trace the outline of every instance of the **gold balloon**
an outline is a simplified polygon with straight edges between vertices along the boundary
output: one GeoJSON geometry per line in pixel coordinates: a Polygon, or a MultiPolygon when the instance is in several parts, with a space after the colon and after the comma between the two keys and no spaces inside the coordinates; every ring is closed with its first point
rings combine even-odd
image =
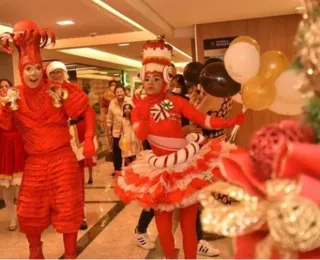
{"type": "Polygon", "coordinates": [[[241,42],[245,42],[250,44],[254,46],[258,51],[260,54],[260,47],[256,40],[249,36],[239,36],[230,43],[230,46],[236,43],[241,42]]]}
{"type": "Polygon", "coordinates": [[[242,86],[241,94],[242,96],[243,104],[248,107],[248,108],[256,111],[260,111],[268,108],[274,101],[276,97],[276,88],[273,82],[269,81],[263,81],[261,77],[257,76],[251,79],[242,86]]]}
{"type": "Polygon", "coordinates": [[[288,59],[282,52],[278,51],[269,51],[267,52],[266,52],[261,55],[260,64],[260,68],[258,74],[264,80],[266,80],[274,82],[281,74],[283,72],[288,69],[289,65],[290,64],[288,59]]]}

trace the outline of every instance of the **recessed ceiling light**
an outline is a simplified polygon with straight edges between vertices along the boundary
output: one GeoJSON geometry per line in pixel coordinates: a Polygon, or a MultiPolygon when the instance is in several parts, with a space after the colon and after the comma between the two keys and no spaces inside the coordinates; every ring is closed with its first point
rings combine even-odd
{"type": "Polygon", "coordinates": [[[57,24],[62,26],[67,25],[73,25],[74,23],[74,22],[70,20],[66,20],[64,21],[58,21],[57,24]]]}
{"type": "Polygon", "coordinates": [[[298,11],[301,11],[305,9],[305,7],[301,6],[295,8],[297,12],[298,11]]]}
{"type": "Polygon", "coordinates": [[[131,44],[127,43],[121,43],[117,45],[121,47],[128,46],[131,44]]]}
{"type": "Polygon", "coordinates": [[[119,74],[113,74],[113,76],[119,76],[119,74]]]}
{"type": "Polygon", "coordinates": [[[100,72],[100,74],[105,75],[109,74],[107,73],[109,72],[100,72]]]}

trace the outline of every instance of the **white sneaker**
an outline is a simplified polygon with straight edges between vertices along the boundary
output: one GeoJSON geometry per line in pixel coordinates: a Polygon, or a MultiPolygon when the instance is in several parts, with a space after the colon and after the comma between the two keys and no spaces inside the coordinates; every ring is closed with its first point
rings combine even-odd
{"type": "Polygon", "coordinates": [[[138,245],[144,249],[149,250],[154,249],[155,247],[155,243],[151,241],[151,240],[148,234],[147,233],[143,233],[139,234],[136,230],[135,232],[136,238],[138,245]]]}
{"type": "Polygon", "coordinates": [[[219,249],[213,247],[211,244],[204,240],[200,240],[198,244],[198,255],[213,257],[214,256],[218,256],[220,253],[219,249]]]}

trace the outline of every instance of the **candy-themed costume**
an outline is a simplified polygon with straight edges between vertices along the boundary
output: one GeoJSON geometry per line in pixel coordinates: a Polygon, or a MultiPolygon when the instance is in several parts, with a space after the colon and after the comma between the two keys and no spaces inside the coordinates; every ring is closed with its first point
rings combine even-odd
{"type": "Polygon", "coordinates": [[[27,157],[26,163],[17,206],[18,219],[20,231],[26,234],[30,247],[30,258],[43,258],[41,246],[41,234],[51,223],[58,232],[64,233],[65,258],[74,258],[76,253],[77,231],[83,219],[83,193],[79,166],[75,155],[70,145],[71,137],[69,133],[68,118],[77,118],[83,115],[86,127],[84,154],[88,159],[95,155],[93,145],[94,127],[95,123],[93,111],[89,105],[88,99],[78,86],[66,82],[61,86],[42,80],[42,70],[38,72],[37,66],[42,66],[42,59],[40,53],[40,47],[46,46],[50,35],[54,43],[54,35],[50,30],[40,29],[32,21],[21,21],[15,25],[12,34],[6,33],[1,36],[5,50],[12,54],[12,49],[8,46],[11,39],[19,52],[19,67],[22,81],[22,85],[14,87],[3,101],[8,105],[4,108],[0,107],[0,127],[8,129],[13,125],[17,127],[22,136],[27,157]],[[40,80],[38,85],[31,87],[31,75],[33,80],[40,80]],[[26,77],[30,81],[25,81],[26,77]]]}
{"type": "Polygon", "coordinates": [[[228,120],[207,116],[199,112],[186,100],[178,96],[166,96],[165,92],[167,84],[171,79],[170,70],[172,48],[161,39],[147,42],[144,46],[143,61],[143,68],[140,75],[143,81],[146,74],[156,73],[164,78],[164,83],[159,94],[148,95],[142,100],[136,97],[134,101],[135,107],[132,112],[133,126],[137,136],[141,140],[147,139],[153,151],[143,151],[138,155],[137,160],[123,170],[116,181],[115,190],[119,197],[125,202],[137,201],[143,208],[151,208],[155,209],[155,215],[160,241],[165,254],[166,258],[176,258],[172,233],[172,211],[179,207],[181,216],[180,222],[183,235],[184,254],[186,258],[196,258],[197,244],[196,229],[195,225],[198,208],[197,199],[197,191],[209,183],[205,177],[206,173],[210,176],[216,165],[220,152],[228,153],[233,147],[229,145],[222,145],[217,141],[213,141],[203,144],[204,138],[197,134],[190,134],[185,139],[181,124],[181,115],[206,128],[229,128],[243,120],[243,116],[228,120]]]}
{"type": "Polygon", "coordinates": [[[320,153],[320,145],[308,143],[296,124],[284,121],[277,126],[268,126],[255,134],[249,151],[237,154],[231,157],[227,156],[221,159],[222,174],[227,182],[218,182],[207,187],[201,192],[200,196],[204,209],[201,217],[204,231],[216,233],[234,238],[235,259],[251,259],[255,258],[274,259],[283,258],[320,259],[320,198],[318,192],[320,188],[320,166],[316,162],[320,153]],[[240,202],[233,205],[225,206],[212,199],[213,191],[225,194],[240,202]]]}

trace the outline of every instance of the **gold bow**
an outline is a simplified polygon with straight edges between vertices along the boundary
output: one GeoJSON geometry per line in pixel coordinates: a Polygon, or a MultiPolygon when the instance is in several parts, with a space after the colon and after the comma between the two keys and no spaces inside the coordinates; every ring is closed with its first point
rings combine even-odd
{"type": "Polygon", "coordinates": [[[239,187],[229,183],[220,181],[209,186],[200,192],[199,198],[200,202],[204,208],[201,215],[201,219],[204,231],[230,237],[236,237],[252,233],[260,230],[263,226],[267,225],[269,232],[268,237],[256,244],[256,258],[270,258],[272,254],[272,249],[277,248],[281,258],[292,258],[296,257],[298,252],[305,252],[314,250],[320,246],[320,209],[316,203],[308,199],[299,196],[300,190],[300,186],[296,181],[287,179],[266,181],[266,198],[261,198],[251,195],[239,187]],[[218,192],[226,195],[239,202],[227,206],[220,203],[213,198],[212,194],[218,192]]]}

